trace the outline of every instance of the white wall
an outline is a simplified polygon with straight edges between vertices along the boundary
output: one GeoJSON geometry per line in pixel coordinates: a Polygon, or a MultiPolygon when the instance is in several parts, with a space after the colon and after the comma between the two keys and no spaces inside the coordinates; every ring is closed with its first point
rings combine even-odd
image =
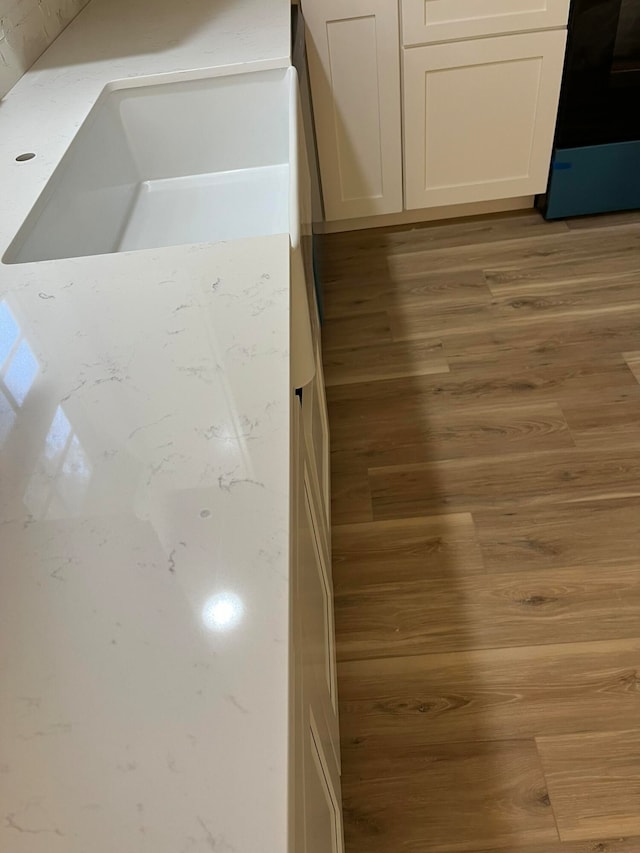
{"type": "Polygon", "coordinates": [[[0,0],[0,98],[6,93],[86,4],[89,0],[0,0]]]}

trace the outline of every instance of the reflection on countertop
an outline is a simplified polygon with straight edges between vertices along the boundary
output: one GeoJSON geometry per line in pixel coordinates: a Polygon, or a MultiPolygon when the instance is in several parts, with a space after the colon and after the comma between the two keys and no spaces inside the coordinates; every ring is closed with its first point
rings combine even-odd
{"type": "Polygon", "coordinates": [[[22,853],[99,853],[136,848],[139,837],[155,853],[212,849],[260,850],[261,838],[270,838],[269,849],[285,849],[287,824],[289,447],[289,237],[282,235],[239,242],[116,256],[60,261],[0,292],[0,644],[3,654],[0,694],[1,803],[0,848],[22,853]],[[260,805],[253,821],[239,820],[238,809],[247,799],[260,805]]]}

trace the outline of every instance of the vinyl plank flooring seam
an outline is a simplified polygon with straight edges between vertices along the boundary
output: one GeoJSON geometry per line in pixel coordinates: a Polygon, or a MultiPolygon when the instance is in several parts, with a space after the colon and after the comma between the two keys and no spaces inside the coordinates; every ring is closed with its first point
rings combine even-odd
{"type": "MultiPolygon", "coordinates": [[[[339,657],[337,661],[338,670],[342,664],[352,664],[368,662],[374,660],[400,660],[404,658],[435,657],[444,654],[464,654],[470,652],[485,652],[498,651],[505,648],[516,649],[523,649],[530,648],[543,649],[549,646],[569,646],[573,645],[572,641],[542,642],[538,643],[530,642],[520,644],[516,643],[507,645],[502,644],[474,645],[450,651],[436,650],[432,652],[422,650],[413,652],[404,651],[397,653],[379,654],[374,657],[339,657]]],[[[627,641],[637,639],[633,634],[625,634],[618,636],[607,636],[607,640],[627,641]]],[[[586,640],[578,642],[590,642],[586,640]]]]}

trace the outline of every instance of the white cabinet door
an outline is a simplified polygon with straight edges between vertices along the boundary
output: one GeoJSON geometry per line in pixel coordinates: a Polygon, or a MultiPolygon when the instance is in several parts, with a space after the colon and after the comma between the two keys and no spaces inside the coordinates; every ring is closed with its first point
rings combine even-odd
{"type": "Polygon", "coordinates": [[[408,210],[530,195],[543,192],[547,184],[565,49],[566,31],[559,30],[404,49],[405,200],[408,210]]]}
{"type": "Polygon", "coordinates": [[[304,510],[300,516],[298,524],[299,546],[299,596],[297,604],[301,615],[303,654],[303,680],[305,700],[313,710],[317,726],[321,748],[328,762],[329,774],[334,785],[338,785],[340,758],[337,687],[337,674],[334,623],[333,588],[330,567],[325,558],[313,496],[308,467],[305,459],[304,474],[304,510]]]}
{"type": "Polygon", "coordinates": [[[304,853],[340,853],[343,849],[343,837],[341,805],[337,798],[339,791],[335,791],[330,781],[326,758],[323,753],[315,721],[311,712],[305,734],[304,755],[304,806],[305,816],[304,839],[304,853]]]}
{"type": "Polygon", "coordinates": [[[402,178],[399,31],[398,6],[394,0],[303,0],[302,7],[307,27],[307,46],[326,220],[336,220],[402,211],[402,178]]]}
{"type": "Polygon", "coordinates": [[[330,447],[329,427],[319,339],[316,343],[315,361],[316,369],[313,381],[302,390],[302,413],[307,450],[311,465],[311,475],[315,489],[318,495],[322,534],[328,551],[330,543],[330,447]]]}
{"type": "Polygon", "coordinates": [[[570,0],[402,0],[402,29],[404,46],[417,45],[445,41],[452,41],[483,36],[563,27],[567,24],[570,0]]]}
{"type": "Polygon", "coordinates": [[[305,452],[301,408],[295,403],[292,415],[292,507],[291,520],[293,531],[291,591],[292,597],[291,643],[290,716],[290,789],[289,793],[291,853],[342,853],[343,847],[335,645],[333,619],[333,594],[330,570],[318,540],[318,521],[309,475],[309,455],[305,452]]]}

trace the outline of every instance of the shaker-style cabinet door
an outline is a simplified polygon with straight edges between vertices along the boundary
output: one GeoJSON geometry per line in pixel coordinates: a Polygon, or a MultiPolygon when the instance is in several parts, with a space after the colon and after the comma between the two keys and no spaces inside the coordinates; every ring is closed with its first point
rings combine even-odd
{"type": "Polygon", "coordinates": [[[392,0],[302,0],[302,8],[307,28],[307,48],[325,213],[327,220],[333,221],[401,211],[403,206],[402,187],[401,108],[398,4],[392,0]]]}
{"type": "Polygon", "coordinates": [[[292,597],[290,710],[290,787],[289,794],[291,853],[343,853],[343,835],[341,802],[340,757],[332,582],[330,568],[319,539],[318,515],[309,474],[309,456],[305,449],[301,409],[295,404],[292,421],[292,508],[291,521],[294,532],[292,554],[291,593],[292,597]]]}
{"type": "Polygon", "coordinates": [[[330,553],[329,543],[330,535],[330,444],[328,416],[323,376],[321,348],[318,341],[316,348],[316,371],[313,381],[303,389],[302,402],[302,418],[307,450],[310,460],[311,475],[318,498],[321,531],[327,552],[327,560],[330,553]]]}
{"type": "Polygon", "coordinates": [[[532,195],[544,192],[548,177],[565,50],[566,30],[556,30],[404,49],[405,199],[408,210],[532,195]]]}
{"type": "Polygon", "coordinates": [[[305,820],[304,825],[304,847],[302,853],[343,853],[344,849],[341,804],[338,798],[341,794],[331,784],[326,758],[323,751],[312,711],[308,718],[304,738],[304,775],[303,779],[305,820]]]}
{"type": "Polygon", "coordinates": [[[570,0],[402,0],[402,22],[403,44],[408,46],[527,31],[566,27],[568,17],[570,0]]]}
{"type": "Polygon", "coordinates": [[[301,615],[301,636],[303,647],[303,690],[306,703],[313,709],[317,725],[317,736],[326,759],[330,777],[336,789],[339,785],[340,751],[338,713],[336,651],[335,646],[333,588],[330,566],[327,562],[320,538],[320,530],[307,463],[305,459],[304,472],[304,503],[298,522],[299,549],[298,554],[298,569],[299,585],[297,606],[301,615]]]}

